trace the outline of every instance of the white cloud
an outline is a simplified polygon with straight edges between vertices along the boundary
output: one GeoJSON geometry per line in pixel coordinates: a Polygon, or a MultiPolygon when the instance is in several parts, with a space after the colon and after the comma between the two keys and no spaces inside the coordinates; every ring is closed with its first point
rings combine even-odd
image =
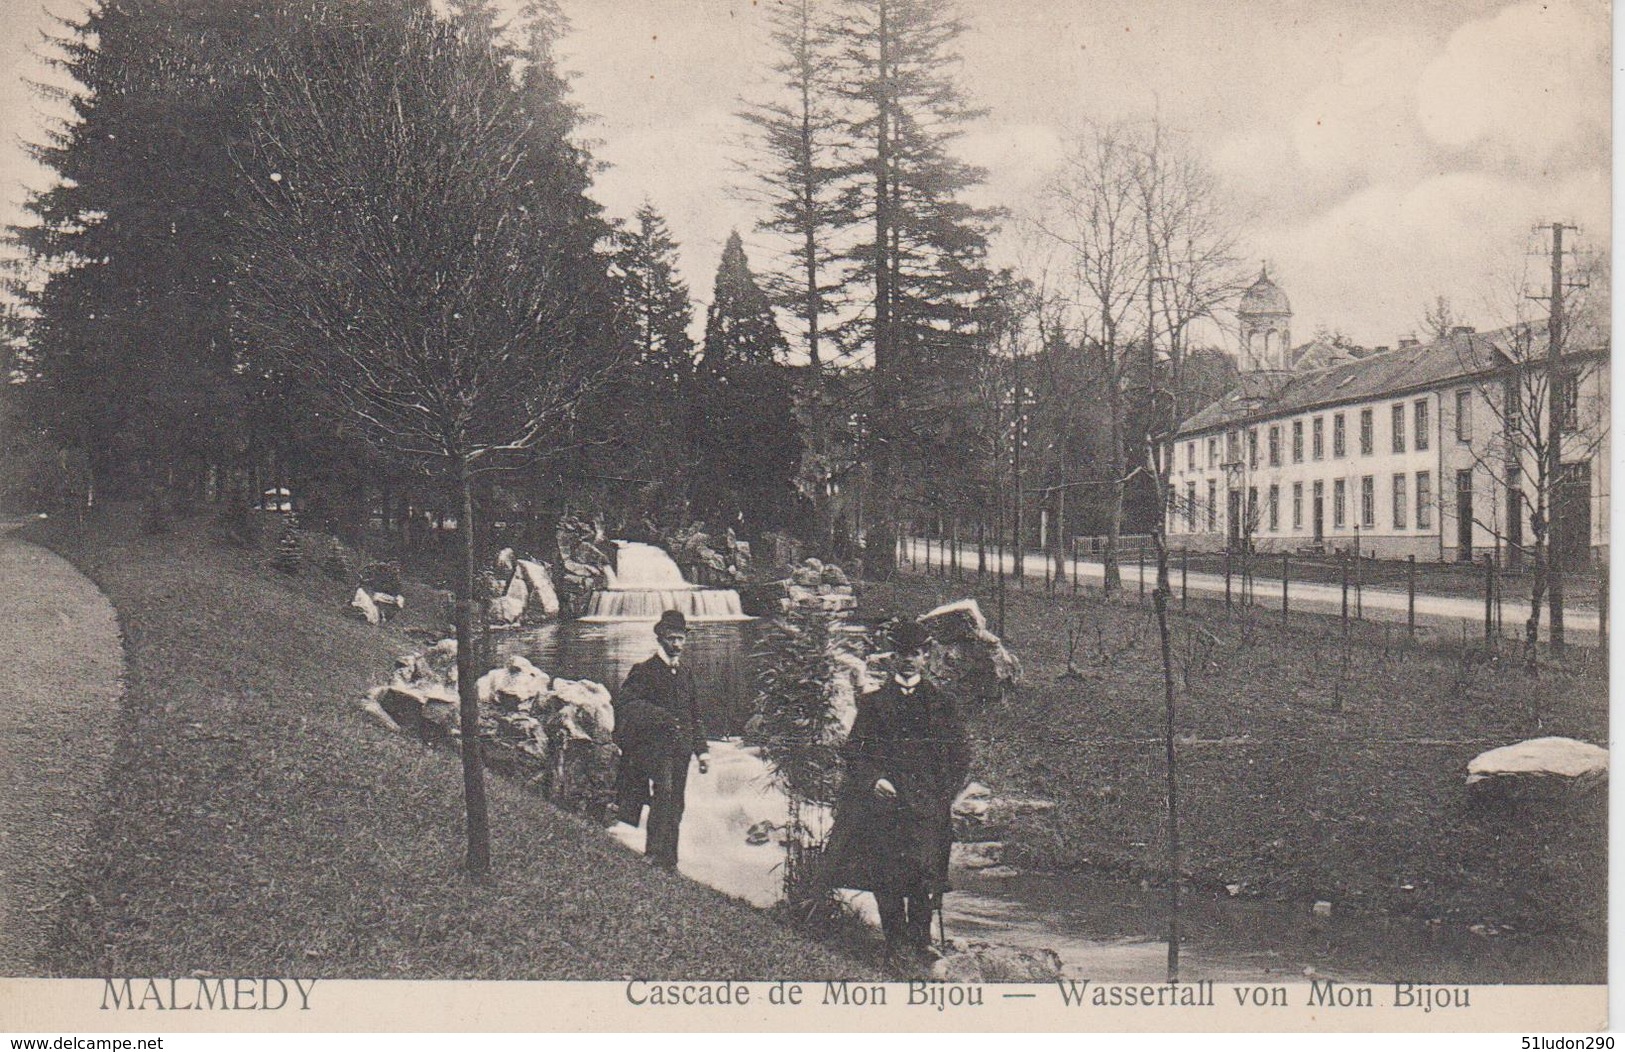
{"type": "Polygon", "coordinates": [[[1420,38],[1379,36],[1363,38],[1346,51],[1336,65],[1336,74],[1307,95],[1292,124],[1292,138],[1300,161],[1316,173],[1379,173],[1414,164],[1425,142],[1415,116],[1416,70],[1432,51],[1428,42],[1420,38]]]}
{"type": "Polygon", "coordinates": [[[1475,148],[1499,163],[1538,166],[1576,149],[1584,151],[1587,163],[1606,151],[1609,133],[1608,6],[1586,0],[1547,0],[1510,6],[1490,18],[1467,23],[1451,36],[1442,54],[1421,73],[1418,89],[1418,113],[1423,127],[1438,143],[1457,148],[1475,148]]]}

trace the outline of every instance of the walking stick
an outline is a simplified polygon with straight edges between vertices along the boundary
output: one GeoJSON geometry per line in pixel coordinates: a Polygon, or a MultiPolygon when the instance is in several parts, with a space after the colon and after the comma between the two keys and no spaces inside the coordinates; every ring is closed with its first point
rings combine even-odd
{"type": "Polygon", "coordinates": [[[936,910],[939,929],[939,943],[942,954],[946,958],[949,946],[946,934],[943,895],[939,892],[937,896],[936,910]]]}

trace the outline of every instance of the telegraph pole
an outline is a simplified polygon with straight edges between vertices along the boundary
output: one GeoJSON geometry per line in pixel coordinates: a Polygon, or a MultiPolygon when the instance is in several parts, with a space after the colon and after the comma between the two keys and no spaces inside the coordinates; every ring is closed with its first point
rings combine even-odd
{"type": "Polygon", "coordinates": [[[1561,363],[1565,321],[1563,265],[1563,236],[1566,226],[1560,222],[1552,223],[1551,283],[1549,297],[1548,346],[1546,370],[1548,408],[1546,461],[1547,493],[1547,524],[1546,531],[1548,598],[1550,613],[1550,644],[1553,656],[1562,657],[1565,648],[1562,556],[1558,533],[1560,521],[1558,502],[1562,484],[1562,440],[1566,395],[1561,363]]]}

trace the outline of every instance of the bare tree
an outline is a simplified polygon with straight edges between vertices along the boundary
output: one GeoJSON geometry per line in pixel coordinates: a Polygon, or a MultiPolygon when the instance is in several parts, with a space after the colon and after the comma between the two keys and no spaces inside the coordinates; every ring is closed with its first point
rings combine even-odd
{"type": "Polygon", "coordinates": [[[1564,520],[1565,509],[1578,510],[1574,500],[1583,485],[1578,472],[1589,472],[1608,439],[1610,406],[1607,384],[1608,262],[1605,256],[1584,259],[1573,281],[1557,280],[1562,298],[1559,321],[1531,316],[1527,281],[1518,279],[1509,295],[1511,324],[1487,334],[1463,333],[1454,338],[1455,354],[1475,396],[1456,407],[1455,436],[1465,446],[1474,472],[1494,482],[1484,515],[1475,503],[1473,521],[1492,535],[1498,550],[1505,549],[1510,560],[1527,561],[1531,569],[1529,616],[1525,624],[1525,666],[1535,668],[1543,606],[1550,608],[1550,644],[1558,654],[1564,649],[1560,532],[1574,527],[1564,520]],[[1489,419],[1477,430],[1470,416],[1475,407],[1487,411],[1489,419]]]}
{"type": "Polygon", "coordinates": [[[1460,321],[1449,298],[1442,294],[1435,294],[1430,304],[1425,306],[1422,322],[1422,331],[1427,339],[1437,341],[1449,337],[1460,321]]]}
{"type": "Polygon", "coordinates": [[[477,479],[565,441],[577,411],[615,363],[598,333],[605,331],[605,267],[597,253],[558,225],[565,205],[537,187],[559,137],[544,133],[516,90],[507,63],[488,43],[421,12],[387,23],[333,26],[317,41],[290,44],[262,65],[253,139],[238,161],[255,189],[243,206],[238,280],[246,322],[255,339],[273,348],[346,427],[357,430],[379,449],[452,483],[461,498],[457,518],[463,547],[456,619],[463,769],[467,809],[467,870],[476,875],[489,871],[490,855],[476,697],[474,485],[477,479]]]}
{"type": "Polygon", "coordinates": [[[1052,323],[1066,329],[1070,341],[1085,348],[1105,392],[1108,408],[1108,433],[1104,468],[1110,497],[1104,563],[1104,588],[1108,595],[1121,592],[1119,548],[1131,445],[1127,432],[1128,386],[1132,360],[1147,323],[1143,313],[1149,276],[1149,255],[1140,206],[1138,170],[1145,159],[1130,125],[1093,126],[1074,140],[1063,167],[1045,189],[1041,204],[1029,222],[1063,250],[1063,255],[1047,284],[1055,310],[1052,323]]]}

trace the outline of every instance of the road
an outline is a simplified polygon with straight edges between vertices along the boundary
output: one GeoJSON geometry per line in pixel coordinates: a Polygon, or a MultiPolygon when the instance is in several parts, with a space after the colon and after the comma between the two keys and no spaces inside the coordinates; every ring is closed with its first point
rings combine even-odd
{"type": "MultiPolygon", "coordinates": [[[[1484,600],[1418,592],[1415,609],[1417,624],[1454,630],[1465,624],[1470,632],[1483,632],[1484,600]]],[[[1287,585],[1289,611],[1338,615],[1342,608],[1342,586],[1293,580],[1287,585]]],[[[1406,623],[1409,616],[1407,593],[1367,585],[1358,599],[1359,613],[1367,621],[1406,623]]],[[[1600,627],[1596,609],[1566,609],[1565,629],[1581,643],[1594,644],[1600,627]]],[[[1529,611],[1528,599],[1509,595],[1502,597],[1501,622],[1506,636],[1520,636],[1529,611]]],[[[1104,584],[1104,564],[1085,558],[1065,561],[1065,578],[1070,583],[1074,574],[1081,585],[1099,588],[1104,584]]],[[[1282,604],[1282,582],[1277,578],[1255,577],[1253,581],[1254,602],[1261,608],[1278,614],[1282,604]]],[[[1223,574],[1190,572],[1187,583],[1190,595],[1221,599],[1226,592],[1223,574]]],[[[939,565],[952,546],[941,542],[910,537],[907,552],[922,567],[928,555],[933,566],[939,565]]],[[[1045,553],[1029,551],[1024,558],[1024,577],[1042,580],[1046,574],[1045,553]]],[[[1139,566],[1130,563],[1120,568],[1125,592],[1135,596],[1140,589],[1139,566]]],[[[960,544],[960,564],[974,571],[978,561],[975,546],[960,544]]],[[[1154,566],[1144,566],[1146,592],[1154,585],[1154,566]]],[[[989,550],[987,556],[989,571],[996,571],[1000,555],[989,550]]],[[[1014,552],[1003,555],[1005,571],[1014,574],[1014,552]]],[[[1181,588],[1179,571],[1177,567],[1171,568],[1176,596],[1181,588]]],[[[1350,615],[1355,612],[1356,594],[1350,589],[1350,615]]],[[[1543,638],[1548,628],[1544,609],[1541,628],[1543,638]]],[[[1239,595],[1239,581],[1232,581],[1233,594],[1239,595]]]]}
{"type": "Polygon", "coordinates": [[[93,583],[56,554],[13,537],[10,526],[0,525],[0,650],[8,658],[7,676],[0,690],[0,832],[0,975],[41,976],[38,953],[56,920],[58,904],[71,891],[75,867],[82,863],[118,732],[122,646],[113,607],[93,583]]]}

